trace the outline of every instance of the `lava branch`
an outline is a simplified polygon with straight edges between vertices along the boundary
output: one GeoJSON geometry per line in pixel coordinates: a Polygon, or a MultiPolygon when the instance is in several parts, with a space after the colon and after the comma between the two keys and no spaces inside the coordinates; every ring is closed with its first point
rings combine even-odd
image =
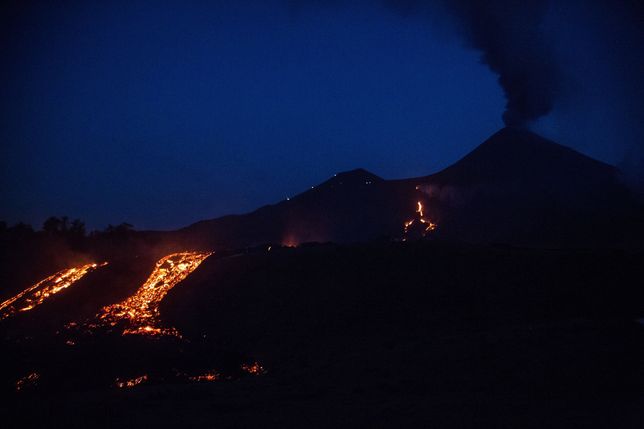
{"type": "MultiPolygon", "coordinates": [[[[199,373],[195,375],[190,375],[184,372],[175,371],[176,378],[191,382],[214,382],[233,379],[233,376],[229,375],[225,375],[215,370],[211,370],[203,373],[199,373]]],[[[113,386],[123,389],[133,388],[142,384],[149,383],[154,381],[154,376],[149,376],[147,373],[140,376],[132,378],[116,378],[113,386]]],[[[259,362],[255,361],[251,363],[245,363],[240,366],[241,372],[252,376],[260,376],[266,374],[267,371],[259,362]]]]}
{"type": "Polygon", "coordinates": [[[40,374],[36,372],[32,372],[16,381],[15,386],[16,391],[20,391],[26,388],[31,387],[35,387],[38,383],[39,378],[40,380],[40,374]]]}
{"type": "Polygon", "coordinates": [[[403,241],[407,241],[407,236],[415,222],[417,221],[423,226],[420,230],[420,236],[424,237],[436,229],[439,226],[424,216],[424,211],[423,206],[421,201],[417,201],[416,218],[405,221],[403,225],[403,241]]]}
{"type": "Polygon", "coordinates": [[[131,388],[143,383],[147,381],[149,377],[147,376],[149,375],[145,374],[144,375],[134,378],[129,379],[125,379],[117,378],[115,382],[115,386],[119,388],[131,388]]]}
{"type": "Polygon", "coordinates": [[[41,304],[48,298],[69,287],[79,280],[88,273],[100,267],[107,265],[107,261],[99,264],[95,263],[88,264],[78,267],[69,268],[58,272],[44,279],[13,297],[5,301],[0,304],[0,321],[18,312],[23,312],[31,310],[41,304]]]}
{"type": "Polygon", "coordinates": [[[134,295],[119,303],[104,307],[97,315],[100,324],[114,327],[123,322],[127,326],[123,331],[122,335],[136,334],[153,336],[166,335],[181,337],[180,333],[174,328],[165,328],[160,326],[159,315],[159,305],[169,290],[182,281],[198,267],[212,253],[182,252],[166,256],[157,262],[151,275],[142,286],[138,289],[134,295]]]}

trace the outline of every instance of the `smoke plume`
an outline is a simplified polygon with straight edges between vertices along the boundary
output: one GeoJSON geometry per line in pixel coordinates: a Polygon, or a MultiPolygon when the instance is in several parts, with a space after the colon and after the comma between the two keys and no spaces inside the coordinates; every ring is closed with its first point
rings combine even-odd
{"type": "Polygon", "coordinates": [[[456,24],[468,44],[482,53],[481,59],[497,76],[507,101],[503,119],[507,126],[525,127],[529,122],[547,114],[552,110],[560,84],[560,73],[552,51],[551,43],[544,37],[541,25],[548,8],[548,0],[524,0],[520,1],[508,0],[411,0],[385,0],[387,5],[405,14],[422,14],[432,8],[441,8],[455,18],[456,24]]]}

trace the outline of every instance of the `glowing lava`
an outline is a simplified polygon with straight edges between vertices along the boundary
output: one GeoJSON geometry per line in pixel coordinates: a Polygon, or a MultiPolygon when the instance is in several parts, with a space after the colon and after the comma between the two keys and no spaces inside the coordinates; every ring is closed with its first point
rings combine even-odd
{"type": "MultiPolygon", "coordinates": [[[[188,380],[193,381],[201,382],[208,381],[219,381],[223,379],[222,375],[215,371],[210,371],[203,374],[198,375],[194,376],[187,376],[188,380]]],[[[266,371],[262,365],[257,362],[254,362],[250,364],[241,364],[241,370],[245,373],[256,376],[266,374],[266,371]]]]}
{"type": "Polygon", "coordinates": [[[174,328],[164,328],[159,326],[159,305],[169,290],[182,281],[198,267],[211,253],[184,252],[168,255],[158,261],[151,275],[142,286],[138,289],[134,295],[119,303],[104,307],[97,316],[101,324],[113,327],[124,322],[127,327],[123,330],[123,335],[134,334],[154,336],[163,335],[172,335],[180,338],[179,332],[174,328]]]}
{"type": "Polygon", "coordinates": [[[16,383],[15,388],[16,386],[16,391],[20,391],[28,387],[32,387],[37,385],[37,383],[40,378],[40,374],[36,372],[33,372],[19,379],[16,383]]]}
{"type": "Polygon", "coordinates": [[[210,372],[200,375],[187,377],[192,381],[199,381],[197,382],[206,381],[217,381],[221,379],[221,375],[219,373],[212,371],[214,372],[210,372]]]}
{"type": "Polygon", "coordinates": [[[43,303],[46,299],[67,288],[79,280],[88,273],[107,264],[106,262],[100,264],[92,263],[77,267],[66,269],[58,272],[48,277],[23,291],[17,295],[5,301],[0,304],[0,321],[18,312],[28,311],[43,303]]]}
{"type": "Polygon", "coordinates": [[[420,232],[420,236],[425,237],[429,233],[433,231],[437,228],[437,224],[428,219],[424,217],[424,212],[422,203],[418,200],[416,210],[417,218],[406,221],[403,225],[404,229],[403,228],[404,234],[403,241],[406,241],[408,233],[410,232],[411,227],[415,224],[416,220],[422,225],[422,229],[420,232]]]}
{"type": "Polygon", "coordinates": [[[427,233],[432,231],[436,229],[438,225],[434,223],[429,220],[424,218],[424,215],[422,203],[419,200],[417,203],[417,208],[416,213],[418,213],[419,217],[419,221],[425,226],[423,236],[427,233]]]}
{"type": "Polygon", "coordinates": [[[142,375],[142,376],[131,379],[126,379],[124,380],[117,378],[115,383],[116,387],[121,388],[131,388],[136,386],[148,380],[148,376],[146,375],[142,375]]]}
{"type": "Polygon", "coordinates": [[[261,375],[266,373],[266,371],[262,365],[257,362],[253,362],[252,364],[242,364],[241,368],[243,371],[253,375],[261,375]]]}

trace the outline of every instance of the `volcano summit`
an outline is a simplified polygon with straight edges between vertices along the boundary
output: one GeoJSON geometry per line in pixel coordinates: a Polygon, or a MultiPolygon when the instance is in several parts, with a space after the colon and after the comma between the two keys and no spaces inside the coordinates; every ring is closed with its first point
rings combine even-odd
{"type": "Polygon", "coordinates": [[[434,237],[473,243],[498,243],[527,246],[574,247],[636,244],[633,236],[642,233],[642,224],[636,220],[642,209],[630,191],[621,181],[618,169],[522,129],[504,128],[492,136],[462,159],[441,171],[428,176],[401,180],[385,180],[370,172],[360,169],[338,174],[325,182],[296,196],[245,215],[236,215],[198,222],[179,231],[180,239],[200,246],[223,247],[250,246],[265,243],[339,242],[344,243],[398,238],[420,201],[430,218],[439,225],[434,237]]]}

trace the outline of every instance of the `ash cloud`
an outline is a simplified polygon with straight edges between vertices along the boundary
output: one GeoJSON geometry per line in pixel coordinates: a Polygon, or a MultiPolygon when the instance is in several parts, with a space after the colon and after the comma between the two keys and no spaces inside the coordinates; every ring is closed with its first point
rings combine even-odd
{"type": "Polygon", "coordinates": [[[393,9],[407,15],[429,13],[431,8],[439,8],[455,19],[455,24],[468,44],[482,53],[481,60],[496,74],[506,97],[506,109],[502,118],[507,126],[526,127],[528,123],[551,112],[560,91],[561,74],[553,50],[552,43],[546,39],[542,30],[542,24],[549,7],[549,2],[542,0],[524,0],[520,1],[508,0],[413,0],[385,0],[386,4],[393,9]]]}
{"type": "Polygon", "coordinates": [[[481,60],[496,75],[506,98],[506,107],[502,118],[507,126],[530,128],[548,137],[618,166],[623,173],[624,182],[644,196],[644,84],[644,4],[639,0],[567,0],[563,2],[548,0],[383,0],[379,2],[330,0],[289,0],[291,6],[352,6],[371,7],[375,4],[383,5],[390,11],[408,19],[423,19],[431,26],[455,28],[467,45],[481,53],[481,60]]]}
{"type": "MultiPolygon", "coordinates": [[[[471,47],[481,51],[483,61],[497,75],[507,101],[503,118],[506,125],[524,127],[549,113],[561,133],[550,137],[583,150],[594,148],[600,154],[614,152],[612,163],[616,163],[622,172],[625,183],[640,196],[644,197],[644,87],[644,3],[636,0],[573,0],[562,2],[547,0],[405,0],[406,13],[422,13],[424,8],[439,7],[455,18],[455,24],[471,47]]],[[[393,7],[400,2],[385,0],[393,7]]]]}
{"type": "MultiPolygon", "coordinates": [[[[542,27],[550,2],[543,0],[381,0],[386,7],[405,16],[433,16],[437,13],[443,15],[443,19],[451,20],[469,46],[481,52],[481,61],[489,67],[498,77],[498,81],[505,94],[506,108],[502,118],[507,126],[525,128],[532,121],[548,114],[553,108],[561,88],[561,73],[553,51],[553,45],[544,34],[542,27]]],[[[337,6],[351,2],[338,0],[288,0],[291,10],[298,10],[304,6],[337,6]]]]}

